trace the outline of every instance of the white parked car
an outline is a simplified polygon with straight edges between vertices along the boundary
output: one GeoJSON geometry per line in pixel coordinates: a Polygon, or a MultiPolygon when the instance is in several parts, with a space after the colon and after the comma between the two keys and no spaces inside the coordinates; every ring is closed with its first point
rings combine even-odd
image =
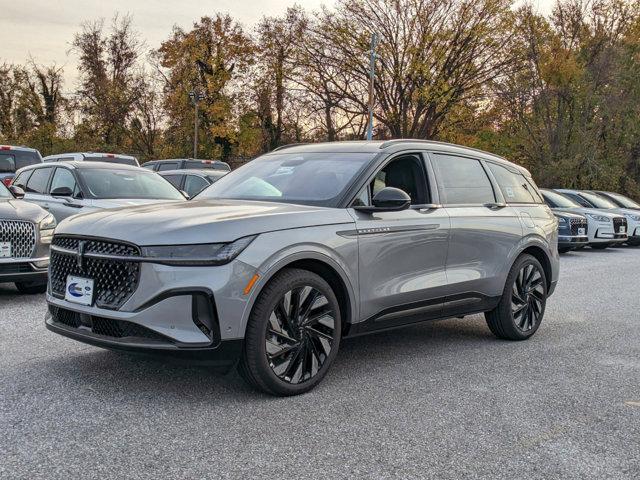
{"type": "Polygon", "coordinates": [[[581,205],[585,207],[597,209],[601,212],[605,211],[611,213],[619,214],[624,216],[627,222],[627,227],[626,232],[628,236],[627,243],[631,245],[640,245],[640,213],[636,210],[619,207],[616,203],[602,195],[589,191],[561,189],[563,190],[557,190],[570,197],[581,205]]]}
{"type": "Polygon", "coordinates": [[[570,197],[562,193],[558,190],[546,189],[541,189],[542,196],[549,207],[554,211],[561,212],[577,213],[586,217],[588,222],[587,234],[589,238],[589,246],[596,249],[604,249],[610,246],[622,244],[628,240],[627,233],[627,221],[625,217],[619,214],[592,208],[586,208],[570,197]]]}

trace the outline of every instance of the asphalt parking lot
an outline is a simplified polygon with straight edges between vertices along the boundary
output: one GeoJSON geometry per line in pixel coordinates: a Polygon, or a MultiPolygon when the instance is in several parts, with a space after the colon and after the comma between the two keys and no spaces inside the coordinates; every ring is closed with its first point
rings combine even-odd
{"type": "Polygon", "coordinates": [[[235,373],[223,377],[204,370],[107,352],[57,336],[44,329],[44,296],[19,296],[11,286],[0,286],[0,478],[348,478],[639,478],[640,468],[640,249],[621,248],[602,251],[585,251],[563,255],[560,285],[548,304],[544,323],[532,340],[515,344],[494,339],[481,316],[442,321],[345,341],[336,363],[326,379],[311,393],[295,398],[271,398],[249,390],[235,373]]]}

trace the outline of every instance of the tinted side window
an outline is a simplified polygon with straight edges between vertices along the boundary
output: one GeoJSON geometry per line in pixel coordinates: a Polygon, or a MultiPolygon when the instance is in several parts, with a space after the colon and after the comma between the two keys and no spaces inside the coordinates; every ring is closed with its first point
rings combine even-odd
{"type": "Polygon", "coordinates": [[[16,164],[15,159],[13,155],[0,154],[0,173],[12,173],[16,171],[16,164]]]}
{"type": "Polygon", "coordinates": [[[57,188],[68,187],[72,192],[76,193],[76,182],[73,173],[65,168],[57,168],[53,176],[53,177],[50,189],[51,193],[57,188]]]}
{"type": "Polygon", "coordinates": [[[488,163],[489,168],[493,174],[502,192],[507,203],[536,203],[535,198],[529,190],[529,185],[523,175],[518,173],[514,173],[502,166],[489,162],[488,163]]]}
{"type": "Polygon", "coordinates": [[[16,151],[15,154],[16,171],[24,167],[40,163],[42,163],[42,158],[38,152],[26,151],[16,151]]]}
{"type": "Polygon", "coordinates": [[[381,169],[376,175],[370,186],[373,198],[381,190],[386,187],[392,187],[400,189],[410,196],[412,205],[418,205],[428,203],[427,183],[424,170],[421,159],[412,155],[397,158],[393,160],[381,169]]]}
{"type": "Polygon", "coordinates": [[[593,208],[593,205],[584,198],[582,196],[572,193],[567,192],[563,192],[564,194],[565,195],[569,197],[578,203],[582,206],[588,208],[593,208]]]}
{"type": "Polygon", "coordinates": [[[163,164],[159,164],[159,168],[156,170],[161,171],[165,171],[178,169],[178,163],[161,163],[163,164]]]}
{"type": "Polygon", "coordinates": [[[52,168],[39,168],[34,170],[26,185],[26,191],[34,193],[46,193],[46,188],[51,174],[52,168]]]}
{"type": "Polygon", "coordinates": [[[181,184],[182,176],[180,175],[163,175],[163,178],[173,185],[175,187],[179,189],[181,184]]]}
{"type": "Polygon", "coordinates": [[[481,204],[495,202],[495,197],[491,183],[480,161],[474,159],[438,154],[432,154],[434,167],[440,183],[441,201],[446,204],[481,204]]]}
{"type": "Polygon", "coordinates": [[[20,173],[13,181],[13,185],[17,186],[21,188],[26,189],[26,184],[29,178],[33,171],[31,170],[27,170],[27,171],[20,173]]]}
{"type": "Polygon", "coordinates": [[[204,179],[198,176],[194,175],[187,175],[185,180],[185,184],[184,189],[189,196],[192,197],[196,195],[210,184],[204,179]]]}

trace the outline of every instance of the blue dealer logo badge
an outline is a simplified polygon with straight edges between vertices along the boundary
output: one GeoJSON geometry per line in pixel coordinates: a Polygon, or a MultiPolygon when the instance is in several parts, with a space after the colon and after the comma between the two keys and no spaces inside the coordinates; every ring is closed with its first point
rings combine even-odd
{"type": "Polygon", "coordinates": [[[68,290],[69,294],[70,294],[75,297],[78,298],[83,296],[83,292],[81,287],[79,287],[77,283],[73,283],[69,285],[68,290]]]}

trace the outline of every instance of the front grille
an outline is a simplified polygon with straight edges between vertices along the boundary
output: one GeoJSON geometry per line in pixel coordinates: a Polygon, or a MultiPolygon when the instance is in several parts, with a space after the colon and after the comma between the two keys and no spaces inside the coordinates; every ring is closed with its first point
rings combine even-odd
{"type": "Polygon", "coordinates": [[[26,221],[4,220],[0,220],[0,242],[11,242],[11,258],[30,258],[33,256],[36,244],[36,229],[34,224],[26,221]]]}
{"type": "Polygon", "coordinates": [[[122,339],[125,338],[138,338],[168,342],[168,339],[152,330],[140,325],[131,322],[83,314],[58,307],[50,306],[49,309],[53,321],[75,329],[82,327],[90,331],[95,334],[107,337],[122,339]]]}
{"type": "Polygon", "coordinates": [[[80,242],[84,242],[84,254],[98,254],[118,256],[136,257],[141,255],[138,247],[132,245],[114,241],[55,236],[51,245],[73,251],[73,254],[52,250],[50,265],[50,281],[52,295],[64,299],[67,277],[71,275],[94,280],[94,299],[97,307],[114,310],[119,309],[131,296],[138,287],[140,273],[140,263],[135,261],[112,259],[91,258],[85,257],[79,262],[79,252],[80,242]]]}
{"type": "Polygon", "coordinates": [[[621,227],[625,227],[625,231],[626,233],[627,222],[626,218],[622,218],[616,217],[618,218],[613,218],[614,232],[617,233],[621,233],[621,227]]]}
{"type": "Polygon", "coordinates": [[[584,228],[585,235],[588,231],[588,224],[586,220],[587,219],[573,218],[571,219],[570,220],[570,225],[571,235],[579,235],[578,231],[580,228],[584,228]]]}

